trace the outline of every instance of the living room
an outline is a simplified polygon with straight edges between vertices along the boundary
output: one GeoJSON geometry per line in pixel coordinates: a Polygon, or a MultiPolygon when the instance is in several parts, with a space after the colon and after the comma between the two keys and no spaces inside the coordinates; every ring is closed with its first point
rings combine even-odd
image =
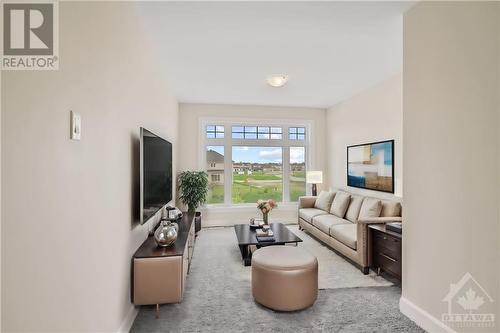
{"type": "Polygon", "coordinates": [[[1,146],[1,330],[7,332],[296,331],[497,332],[500,294],[500,8],[499,2],[97,2],[45,1],[38,5],[4,1],[2,5],[1,146]],[[149,180],[161,163],[161,182],[149,180]],[[153,192],[162,202],[147,206],[153,192]]]}

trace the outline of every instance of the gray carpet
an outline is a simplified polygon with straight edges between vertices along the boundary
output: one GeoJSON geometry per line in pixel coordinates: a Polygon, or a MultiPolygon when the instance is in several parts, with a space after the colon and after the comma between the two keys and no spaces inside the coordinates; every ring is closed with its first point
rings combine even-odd
{"type": "Polygon", "coordinates": [[[190,273],[188,277],[183,303],[163,305],[160,308],[160,319],[155,319],[155,308],[151,306],[142,306],[130,332],[296,332],[315,331],[346,332],[372,332],[376,331],[395,332],[422,332],[415,324],[399,312],[398,305],[401,290],[388,281],[373,274],[365,276],[354,266],[304,233],[300,231],[294,226],[289,227],[305,241],[300,245],[318,257],[320,268],[319,276],[320,288],[318,299],[313,306],[302,311],[287,313],[274,312],[255,303],[251,295],[250,278],[250,268],[242,265],[240,255],[233,228],[202,229],[197,239],[190,273]]]}

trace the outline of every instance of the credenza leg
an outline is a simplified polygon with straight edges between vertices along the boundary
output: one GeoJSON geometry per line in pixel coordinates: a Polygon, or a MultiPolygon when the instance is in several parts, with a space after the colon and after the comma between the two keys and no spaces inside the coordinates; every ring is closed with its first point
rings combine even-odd
{"type": "Polygon", "coordinates": [[[159,319],[159,304],[156,304],[156,319],[159,319]]]}

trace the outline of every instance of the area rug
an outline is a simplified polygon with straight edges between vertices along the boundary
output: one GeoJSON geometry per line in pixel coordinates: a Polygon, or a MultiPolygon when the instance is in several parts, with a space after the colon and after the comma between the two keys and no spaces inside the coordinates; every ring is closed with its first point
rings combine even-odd
{"type": "Polygon", "coordinates": [[[286,332],[326,331],[359,332],[388,331],[421,332],[414,323],[399,312],[398,305],[401,289],[383,278],[374,274],[363,275],[359,269],[294,226],[290,226],[291,230],[305,241],[299,245],[318,257],[319,265],[319,289],[318,299],[313,306],[302,311],[288,313],[274,312],[255,303],[251,294],[250,276],[251,268],[243,266],[233,227],[223,228],[203,229],[197,238],[190,272],[188,276],[183,302],[179,304],[161,305],[160,310],[160,319],[155,319],[155,308],[151,306],[142,306],[131,330],[133,332],[286,332]]]}
{"type": "MultiPolygon", "coordinates": [[[[371,271],[369,275],[362,274],[360,269],[343,257],[339,255],[305,232],[299,230],[297,225],[290,225],[287,227],[304,241],[297,245],[305,249],[317,257],[318,261],[319,275],[319,289],[326,289],[344,288],[357,287],[388,286],[392,285],[392,283],[371,271]]],[[[203,230],[203,237],[200,237],[197,247],[204,249],[204,254],[210,257],[223,255],[225,261],[222,266],[226,271],[230,271],[233,278],[242,281],[246,281],[250,282],[251,273],[251,267],[242,265],[241,256],[237,243],[234,228],[230,227],[223,228],[209,228],[203,230]],[[208,244],[216,244],[212,247],[208,244]]]]}

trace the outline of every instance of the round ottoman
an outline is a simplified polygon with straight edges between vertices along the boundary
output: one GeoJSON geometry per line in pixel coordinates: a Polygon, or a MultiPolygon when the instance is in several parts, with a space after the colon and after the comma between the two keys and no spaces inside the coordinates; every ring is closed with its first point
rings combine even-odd
{"type": "Polygon", "coordinates": [[[313,304],[317,298],[318,288],[318,263],[316,258],[308,252],[298,247],[288,246],[268,246],[255,251],[252,255],[252,293],[255,300],[266,307],[280,311],[293,311],[303,309],[313,304]]]}

